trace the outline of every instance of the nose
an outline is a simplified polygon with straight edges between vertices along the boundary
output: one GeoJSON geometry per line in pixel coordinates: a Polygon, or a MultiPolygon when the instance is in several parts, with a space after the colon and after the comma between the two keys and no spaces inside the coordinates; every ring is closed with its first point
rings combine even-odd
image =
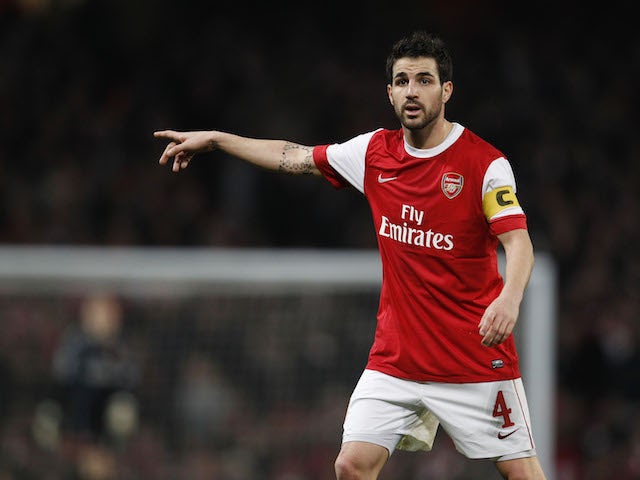
{"type": "Polygon", "coordinates": [[[409,98],[415,98],[417,95],[417,89],[416,82],[412,80],[409,80],[407,87],[406,93],[406,97],[409,98]]]}

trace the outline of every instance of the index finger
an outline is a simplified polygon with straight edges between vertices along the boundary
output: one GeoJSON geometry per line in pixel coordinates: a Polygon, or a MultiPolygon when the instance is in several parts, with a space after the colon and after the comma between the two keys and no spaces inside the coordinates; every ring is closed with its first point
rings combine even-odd
{"type": "Polygon", "coordinates": [[[176,141],[179,140],[178,135],[179,137],[179,132],[172,130],[163,130],[161,131],[155,131],[152,135],[156,138],[163,138],[176,141]]]}

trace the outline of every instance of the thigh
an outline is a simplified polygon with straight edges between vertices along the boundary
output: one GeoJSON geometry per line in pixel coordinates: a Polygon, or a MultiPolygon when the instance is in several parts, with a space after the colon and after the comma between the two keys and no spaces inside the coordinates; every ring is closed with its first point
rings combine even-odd
{"type": "Polygon", "coordinates": [[[523,385],[520,379],[503,381],[461,384],[425,383],[424,403],[437,416],[442,426],[453,441],[457,450],[469,458],[487,458],[498,460],[504,457],[531,456],[535,455],[535,447],[530,423],[529,412],[523,385]]]}
{"type": "Polygon", "coordinates": [[[390,455],[397,447],[410,450],[430,450],[439,423],[432,414],[428,412],[420,400],[420,390],[421,384],[389,376],[376,371],[365,370],[357,384],[350,399],[343,426],[343,442],[367,442],[385,447],[390,455]]]}
{"type": "Polygon", "coordinates": [[[534,480],[545,480],[546,478],[536,455],[531,457],[514,459],[496,462],[496,466],[500,474],[505,478],[524,478],[534,480]]]}

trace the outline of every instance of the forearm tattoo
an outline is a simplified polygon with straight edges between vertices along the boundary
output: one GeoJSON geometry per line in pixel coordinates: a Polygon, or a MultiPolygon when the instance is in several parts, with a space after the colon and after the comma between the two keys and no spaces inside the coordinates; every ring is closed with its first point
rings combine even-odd
{"type": "Polygon", "coordinates": [[[283,149],[280,163],[278,169],[283,172],[295,174],[312,174],[314,166],[313,155],[313,147],[305,146],[290,142],[286,142],[283,149]],[[305,155],[302,161],[296,161],[287,155],[293,150],[304,150],[305,155]]]}

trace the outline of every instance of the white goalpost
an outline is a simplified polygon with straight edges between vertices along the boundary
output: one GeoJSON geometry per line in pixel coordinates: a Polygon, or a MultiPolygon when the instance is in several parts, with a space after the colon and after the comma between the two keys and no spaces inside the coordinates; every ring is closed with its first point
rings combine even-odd
{"type": "MultiPolygon", "coordinates": [[[[212,293],[234,297],[257,289],[265,296],[275,296],[297,292],[341,292],[365,292],[376,300],[381,278],[378,252],[374,250],[245,249],[191,248],[117,248],[46,246],[7,246],[0,248],[0,297],[6,306],[11,300],[46,295],[81,295],[96,289],[111,291],[124,297],[137,298],[182,298],[197,295],[204,296],[212,293]]],[[[552,258],[545,253],[537,253],[534,271],[526,293],[516,334],[539,457],[549,478],[554,478],[555,422],[554,416],[555,388],[556,271],[552,258]]],[[[373,334],[375,317],[367,320],[373,334]]]]}
{"type": "Polygon", "coordinates": [[[521,338],[520,345],[523,380],[526,384],[527,393],[539,457],[547,477],[551,479],[556,478],[554,457],[555,447],[555,403],[556,357],[557,282],[555,265],[550,255],[538,253],[522,309],[521,338]]]}

